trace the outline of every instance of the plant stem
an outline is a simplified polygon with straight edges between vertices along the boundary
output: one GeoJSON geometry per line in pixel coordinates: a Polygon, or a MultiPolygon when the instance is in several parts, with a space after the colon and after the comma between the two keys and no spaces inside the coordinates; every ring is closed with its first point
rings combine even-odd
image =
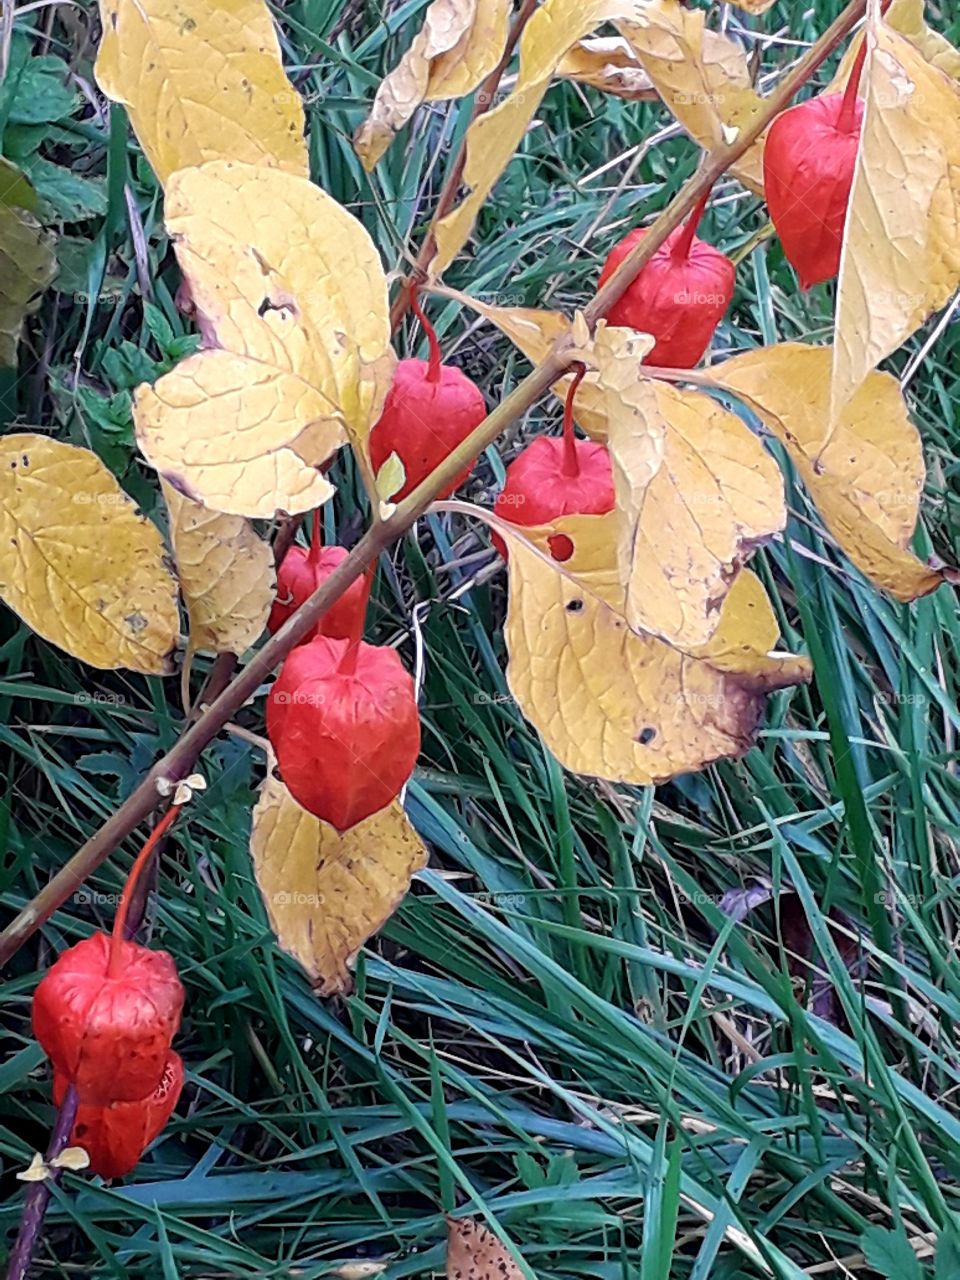
{"type": "Polygon", "coordinates": [[[365,572],[361,606],[357,612],[357,618],[349,644],[339,664],[339,670],[348,675],[352,675],[355,671],[360,646],[363,640],[367,610],[376,566],[376,560],[365,572]]]}
{"type": "Polygon", "coordinates": [[[429,347],[429,359],[427,381],[435,384],[440,382],[442,358],[440,347],[434,327],[423,311],[418,294],[418,286],[410,290],[410,304],[415,314],[426,334],[429,347]]]}
{"type": "Polygon", "coordinates": [[[703,194],[688,218],[683,230],[674,243],[672,250],[672,255],[675,260],[684,261],[688,258],[693,240],[700,223],[712,190],[708,188],[703,194]]]}
{"type": "MultiPolygon", "coordinates": [[[[469,128],[464,134],[461,144],[443,184],[427,233],[408,277],[403,283],[391,310],[391,331],[396,332],[411,302],[413,290],[426,281],[428,267],[436,252],[435,227],[452,209],[460,188],[466,156],[466,139],[469,128]]],[[[500,81],[511,59],[514,50],[527,23],[537,7],[538,0],[524,0],[512,25],[501,59],[477,91],[470,124],[488,111],[493,104],[500,81]]]]}
{"type": "MultiPolygon", "coordinates": [[[[25,1196],[18,1236],[9,1257],[7,1280],[26,1280],[30,1269],[36,1244],[48,1203],[52,1193],[52,1184],[60,1180],[61,1170],[51,1170],[50,1176],[41,1181],[28,1184],[25,1196]]],[[[56,1124],[52,1132],[45,1156],[47,1164],[62,1153],[68,1143],[76,1116],[78,1101],[75,1089],[71,1083],[60,1107],[56,1124]]]]}
{"type": "Polygon", "coordinates": [[[116,913],[111,938],[110,955],[107,975],[110,979],[119,977],[122,970],[122,943],[127,937],[126,924],[133,892],[137,884],[140,874],[158,843],[172,824],[180,810],[181,806],[174,803],[162,817],[144,844],[129,873],[122,891],[121,900],[116,913]]]}
{"type": "Polygon", "coordinates": [[[586,365],[579,363],[568,388],[564,404],[563,425],[563,436],[564,444],[562,474],[571,479],[580,475],[580,466],[577,454],[573,415],[573,408],[576,390],[586,373],[586,365]]]}
{"type": "MultiPolygon", "coordinates": [[[[345,559],[276,634],[271,637],[154,767],[127,799],[0,934],[0,965],[4,964],[159,803],[158,779],[180,780],[192,771],[200,754],[289,653],[314,629],[322,614],[374,560],[418,519],[439,493],[448,487],[512,422],[526,412],[558,380],[577,357],[569,337],[559,340],[549,354],[425,480],[384,518],[373,525],[345,559]]],[[[698,175],[692,178],[586,307],[584,317],[591,330],[627,289],[640,270],[733,162],[739,159],[861,19],[867,0],[853,0],[805,55],[787,73],[752,124],[730,144],[709,157],[698,175]]]]}
{"type": "Polygon", "coordinates": [[[322,538],[322,523],[320,510],[317,507],[312,514],[312,523],[310,548],[308,558],[310,564],[315,566],[318,562],[323,545],[322,538]]]}

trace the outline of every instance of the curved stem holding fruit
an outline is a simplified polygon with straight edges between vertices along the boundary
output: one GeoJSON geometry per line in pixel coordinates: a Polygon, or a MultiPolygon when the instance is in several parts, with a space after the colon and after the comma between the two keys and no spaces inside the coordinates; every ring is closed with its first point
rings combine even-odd
{"type": "Polygon", "coordinates": [[[121,975],[122,965],[122,943],[127,937],[126,925],[132,896],[140,876],[158,843],[175,820],[182,806],[173,803],[154,828],[137,857],[126,879],[112,929],[107,977],[115,979],[121,975]]]}
{"type": "Polygon", "coordinates": [[[427,381],[436,385],[441,379],[442,354],[434,327],[425,314],[422,308],[419,297],[419,286],[415,286],[410,293],[410,304],[427,337],[429,349],[429,357],[427,377],[427,381]]]}
{"type": "Polygon", "coordinates": [[[576,371],[569,385],[564,403],[563,426],[563,439],[564,443],[561,473],[569,479],[580,475],[580,467],[576,446],[576,438],[574,429],[573,408],[576,391],[587,371],[583,362],[575,365],[576,371]]]}
{"type": "Polygon", "coordinates": [[[688,259],[694,238],[698,229],[711,194],[711,188],[707,188],[702,195],[689,216],[683,230],[674,242],[672,250],[673,260],[684,261],[688,259]]]}
{"type": "MultiPolygon", "coordinates": [[[[192,771],[200,754],[278,666],[294,646],[306,639],[326,610],[430,505],[499,435],[555,384],[577,357],[572,341],[565,336],[468,437],[460,443],[428,477],[383,519],[377,521],[324,582],[251,659],[153,768],[127,799],[0,934],[0,964],[4,964],[159,803],[157,783],[160,779],[180,780],[192,771]]],[[[704,165],[653,223],[640,243],[627,255],[582,313],[590,331],[627,289],[642,268],[724,172],[747,151],[863,17],[866,0],[854,0],[780,82],[754,120],[732,142],[708,156],[704,165]]]]}

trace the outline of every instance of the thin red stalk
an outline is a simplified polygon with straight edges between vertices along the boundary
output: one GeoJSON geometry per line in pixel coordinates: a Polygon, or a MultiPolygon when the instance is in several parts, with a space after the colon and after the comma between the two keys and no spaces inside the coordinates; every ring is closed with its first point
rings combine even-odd
{"type": "Polygon", "coordinates": [[[318,562],[323,545],[322,538],[322,520],[319,508],[314,510],[312,518],[311,545],[308,559],[310,564],[315,566],[318,562]]]}
{"type": "Polygon", "coordinates": [[[856,56],[843,96],[840,112],[837,119],[838,130],[849,132],[854,129],[856,118],[855,111],[860,81],[865,63],[866,49],[866,36],[864,35],[856,56]]]}
{"type": "Polygon", "coordinates": [[[576,446],[576,438],[574,430],[573,409],[576,391],[586,372],[586,366],[581,363],[575,366],[576,370],[572,379],[565,398],[563,420],[563,435],[564,443],[562,473],[565,477],[574,478],[580,475],[580,466],[576,446]]]}
{"type": "Polygon", "coordinates": [[[126,880],[122,893],[121,900],[116,913],[111,938],[110,955],[107,977],[112,978],[119,978],[122,967],[122,943],[125,937],[125,927],[132,894],[140,874],[157,844],[172,824],[182,806],[174,804],[166,812],[149,836],[136,859],[126,880]]]}
{"type": "Polygon", "coordinates": [[[427,376],[428,381],[435,384],[440,381],[441,372],[442,356],[435,329],[423,311],[416,287],[410,293],[410,304],[415,314],[426,334],[429,346],[429,364],[427,376]]]}
{"type": "Polygon", "coordinates": [[[366,615],[375,571],[375,563],[367,569],[364,578],[364,583],[362,599],[362,607],[357,611],[358,618],[353,635],[350,640],[348,647],[341,660],[339,669],[345,674],[354,674],[360,645],[363,639],[366,615]]]}
{"type": "Polygon", "coordinates": [[[702,195],[687,220],[682,231],[674,243],[672,250],[672,257],[676,260],[684,261],[688,258],[694,237],[701,221],[707,204],[709,200],[712,188],[708,188],[702,195]]]}
{"type": "MultiPolygon", "coordinates": [[[[850,133],[856,126],[856,118],[855,109],[867,51],[867,35],[864,31],[845,89],[838,119],[838,129],[850,133]]],[[[892,0],[882,0],[880,8],[881,17],[886,13],[892,0]]]]}

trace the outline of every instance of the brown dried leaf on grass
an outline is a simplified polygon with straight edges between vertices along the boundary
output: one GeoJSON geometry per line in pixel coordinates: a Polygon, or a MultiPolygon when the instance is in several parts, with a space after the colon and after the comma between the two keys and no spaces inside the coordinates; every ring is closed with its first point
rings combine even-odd
{"type": "Polygon", "coordinates": [[[629,101],[654,100],[659,96],[648,74],[624,37],[594,37],[580,41],[565,54],[555,72],[557,78],[573,80],[629,101]]]}
{"type": "Polygon", "coordinates": [[[582,0],[572,5],[569,0],[544,0],[525,27],[519,46],[520,65],[515,87],[507,98],[471,124],[467,134],[463,182],[468,191],[457,207],[439,222],[435,230],[437,252],[429,270],[439,277],[466,243],[480,209],[520,143],[565,53],[604,22],[624,18],[638,19],[646,0],[582,0]]]}
{"type": "Polygon", "coordinates": [[[507,1249],[494,1233],[476,1219],[447,1217],[448,1247],[446,1272],[447,1280],[525,1280],[525,1274],[507,1249]]]}
{"type": "MultiPolygon", "coordinates": [[[[706,29],[704,11],[686,8],[676,0],[648,0],[637,21],[620,20],[616,25],[632,46],[669,110],[694,140],[707,150],[719,149],[755,120],[763,108],[763,99],[754,87],[746,53],[725,35],[706,29]]],[[[757,142],[731,166],[731,172],[754,192],[763,194],[762,141],[757,142]]]]}
{"type": "Polygon", "coordinates": [[[366,171],[371,171],[421,103],[463,96],[477,88],[497,65],[503,53],[509,29],[510,0],[433,0],[426,13],[423,26],[398,64],[380,83],[369,115],[354,134],[354,146],[366,171]]]}

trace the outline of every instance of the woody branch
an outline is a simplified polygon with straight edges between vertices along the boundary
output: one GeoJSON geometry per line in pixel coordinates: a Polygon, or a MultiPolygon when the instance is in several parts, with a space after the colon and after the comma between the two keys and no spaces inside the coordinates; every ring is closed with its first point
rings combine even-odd
{"type": "MultiPolygon", "coordinates": [[[[419,486],[385,518],[372,526],[343,562],[188,727],[171,750],[151,770],[132,794],[0,934],[0,964],[4,964],[136,827],[159,805],[161,797],[156,784],[163,779],[180,780],[192,771],[200,755],[293,648],[310,634],[323,614],[361,574],[420,517],[438,495],[518,418],[528,411],[578,357],[570,339],[560,339],[547,356],[419,486]]],[[[747,151],[863,17],[867,0],[853,0],[802,58],[788,70],[750,126],[729,143],[710,153],[696,175],[685,185],[583,311],[591,332],[664,242],[692,211],[702,195],[747,151]]]]}

